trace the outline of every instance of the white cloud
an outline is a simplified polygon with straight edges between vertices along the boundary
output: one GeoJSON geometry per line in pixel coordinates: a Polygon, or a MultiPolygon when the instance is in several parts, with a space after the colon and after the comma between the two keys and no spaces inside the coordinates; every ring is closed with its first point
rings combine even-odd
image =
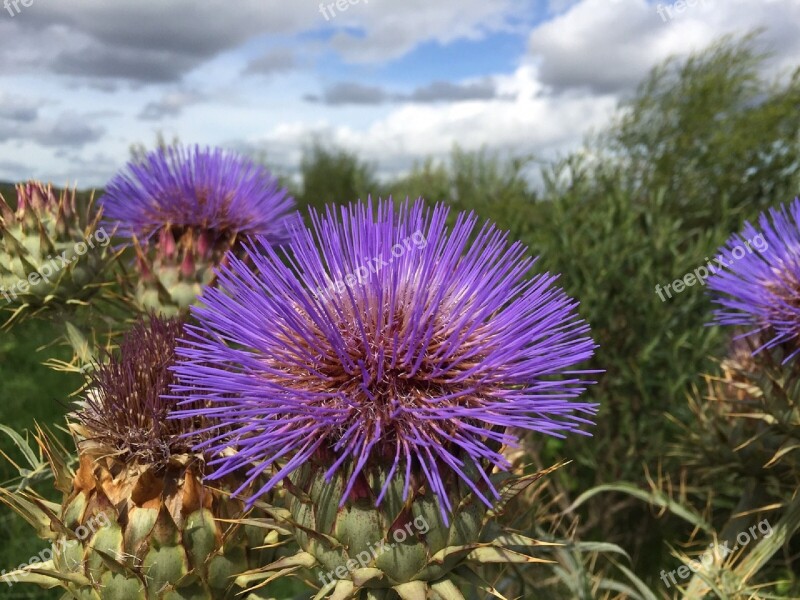
{"type": "Polygon", "coordinates": [[[298,158],[302,146],[315,136],[356,152],[365,159],[379,163],[382,170],[391,172],[405,170],[416,160],[426,156],[445,158],[456,144],[467,150],[477,150],[484,147],[520,155],[530,153],[549,156],[579,144],[585,132],[606,122],[616,103],[614,96],[596,96],[584,93],[549,96],[543,94],[534,67],[526,66],[518,69],[512,76],[498,77],[498,89],[512,98],[466,101],[447,105],[409,104],[398,108],[365,128],[357,128],[346,125],[335,125],[328,121],[312,123],[296,122],[275,127],[262,134],[248,139],[248,147],[267,148],[282,148],[298,158]]]}
{"type": "Polygon", "coordinates": [[[540,65],[542,82],[556,89],[584,87],[603,92],[626,92],[646,75],[651,67],[672,55],[684,55],[701,49],[725,34],[742,34],[764,26],[763,42],[776,53],[776,65],[784,66],[800,62],[800,39],[797,35],[797,25],[800,21],[800,0],[697,0],[697,6],[686,6],[682,12],[672,12],[673,18],[662,19],[657,12],[658,5],[676,10],[671,2],[652,3],[645,0],[582,0],[532,32],[529,41],[531,60],[540,65]]]}
{"type": "Polygon", "coordinates": [[[544,157],[579,147],[587,132],[605,127],[620,98],[634,87],[652,67],[672,55],[681,55],[700,50],[727,33],[742,34],[762,25],[767,29],[761,41],[778,52],[774,65],[800,65],[800,41],[789,35],[787,23],[800,23],[800,2],[796,0],[775,0],[761,4],[741,1],[733,5],[697,7],[666,23],[658,15],[654,5],[642,0],[582,0],[552,3],[551,9],[561,12],[530,32],[530,54],[513,76],[495,76],[499,96],[514,96],[514,101],[480,100],[431,106],[418,103],[405,104],[361,127],[316,118],[314,123],[299,121],[277,126],[248,140],[253,146],[286,148],[288,155],[298,157],[300,147],[315,135],[356,152],[389,171],[405,169],[416,159],[426,156],[445,157],[456,143],[466,149],[490,148],[520,154],[533,153],[544,157]]]}
{"type": "Polygon", "coordinates": [[[165,94],[158,100],[148,102],[139,114],[138,118],[144,120],[158,121],[166,117],[174,117],[181,114],[186,107],[196,104],[205,100],[205,95],[197,91],[189,90],[176,90],[165,94]]]}
{"type": "Polygon", "coordinates": [[[348,10],[327,21],[320,13],[318,3],[288,2],[284,0],[238,0],[235,4],[222,0],[173,0],[166,2],[159,0],[68,0],[56,3],[35,3],[22,13],[0,25],[4,46],[0,51],[0,62],[15,62],[17,67],[49,68],[57,73],[90,78],[116,78],[153,83],[174,81],[220,53],[234,49],[257,36],[290,36],[303,32],[330,33],[330,47],[350,62],[375,62],[400,56],[424,42],[432,41],[444,44],[460,39],[478,39],[489,33],[507,28],[520,3],[513,0],[436,0],[411,0],[402,4],[379,0],[349,6],[348,10]],[[46,52],[42,52],[42,36],[47,38],[46,52]],[[5,43],[9,40],[16,41],[14,49],[5,43]]]}
{"type": "Polygon", "coordinates": [[[79,148],[85,145],[99,140],[105,132],[104,128],[93,123],[90,116],[76,114],[72,112],[63,112],[52,117],[39,117],[37,111],[32,113],[10,113],[6,119],[0,113],[0,143],[17,140],[25,140],[35,142],[43,146],[61,147],[68,146],[79,148]]]}
{"type": "Polygon", "coordinates": [[[765,47],[776,52],[773,69],[800,65],[800,0],[702,0],[665,22],[656,11],[657,2],[642,0],[410,0],[404,4],[381,0],[361,0],[326,22],[318,4],[272,0],[208,1],[69,0],[59,3],[37,2],[13,19],[0,19],[0,88],[16,95],[0,97],[0,155],[14,157],[0,166],[3,178],[21,163],[40,173],[72,173],[84,183],[101,184],[127,159],[129,143],[151,141],[153,132],[136,117],[162,119],[153,125],[188,142],[231,145],[246,150],[265,149],[269,160],[287,170],[297,167],[302,147],[316,134],[354,151],[389,172],[402,170],[424,156],[446,157],[455,143],[469,150],[481,148],[544,156],[578,147],[588,129],[603,127],[617,102],[656,64],[670,55],[699,50],[725,33],[741,33],[763,25],[765,47]],[[449,65],[425,65],[425,78],[370,79],[371,74],[392,60],[428,43],[447,45],[459,40],[478,40],[498,32],[514,33],[524,26],[529,48],[510,73],[481,72],[472,79],[455,80],[449,65]],[[343,81],[363,81],[359,106],[301,102],[302,96],[340,89],[343,81]],[[343,71],[333,72],[327,52],[351,62],[343,71]],[[479,81],[492,81],[496,97],[475,86],[479,81]],[[531,24],[532,14],[545,15],[544,23],[531,24]],[[102,115],[110,105],[116,113],[102,115]],[[56,152],[71,147],[70,155],[56,152]]]}
{"type": "Polygon", "coordinates": [[[511,29],[533,4],[525,0],[436,0],[409,0],[401,4],[374,0],[368,4],[359,4],[336,16],[336,25],[347,26],[332,39],[332,47],[348,61],[356,63],[371,63],[396,58],[411,50],[424,41],[434,41],[443,45],[462,39],[474,40],[481,39],[488,34],[511,29]]]}

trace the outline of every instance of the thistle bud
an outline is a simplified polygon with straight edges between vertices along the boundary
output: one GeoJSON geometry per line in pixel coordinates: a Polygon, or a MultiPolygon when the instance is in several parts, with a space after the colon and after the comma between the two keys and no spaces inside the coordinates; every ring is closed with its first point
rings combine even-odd
{"type": "Polygon", "coordinates": [[[88,300],[114,280],[109,268],[113,258],[107,242],[102,244],[97,217],[92,215],[92,201],[78,208],[75,190],[65,190],[58,194],[50,187],[36,181],[17,185],[16,211],[12,209],[0,195],[0,289],[5,290],[0,305],[5,301],[5,308],[15,312],[7,324],[16,319],[41,313],[50,308],[67,308],[75,302],[88,300]]]}

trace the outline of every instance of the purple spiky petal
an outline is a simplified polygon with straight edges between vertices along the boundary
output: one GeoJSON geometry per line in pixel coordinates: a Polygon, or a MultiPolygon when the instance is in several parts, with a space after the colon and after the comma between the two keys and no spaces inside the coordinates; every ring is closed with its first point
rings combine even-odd
{"type": "Polygon", "coordinates": [[[451,510],[445,489],[447,474],[460,476],[487,505],[497,493],[481,469],[482,482],[468,477],[469,463],[509,468],[499,446],[517,442],[506,430],[513,427],[559,436],[580,431],[597,406],[577,401],[587,382],[573,366],[592,357],[594,347],[587,324],[577,315],[578,303],[554,285],[557,277],[546,273],[526,278],[534,262],[523,245],[509,242],[506,234],[488,223],[479,226],[475,214],[459,214],[448,229],[448,209],[441,204],[429,209],[422,200],[397,206],[389,200],[311,212],[312,228],[294,227],[288,247],[280,252],[263,240],[247,248],[254,270],[235,257],[219,272],[218,288],[204,290],[200,306],[192,309],[199,325],[188,327],[187,339],[179,346],[176,392],[209,402],[204,408],[180,410],[182,418],[205,417],[224,433],[206,443],[217,454],[215,478],[245,466],[251,478],[242,489],[266,471],[273,474],[256,495],[264,494],[305,461],[323,454],[329,458],[329,477],[347,462],[351,475],[342,503],[366,466],[376,464],[405,477],[407,490],[411,471],[424,477],[447,511],[451,510]]]}
{"type": "Polygon", "coordinates": [[[716,324],[745,327],[742,337],[751,337],[759,343],[754,353],[786,344],[785,362],[800,354],[800,199],[796,199],[788,206],[782,205],[759,215],[758,228],[747,222],[741,233],[735,234],[720,251],[720,258],[728,268],[717,272],[709,280],[708,285],[714,296],[713,302],[720,306],[714,313],[716,324]]]}
{"type": "Polygon", "coordinates": [[[100,202],[107,225],[115,227],[118,236],[144,241],[164,230],[193,230],[199,234],[205,232],[212,234],[215,238],[258,235],[266,236],[276,243],[285,238],[285,220],[294,206],[294,199],[265,168],[241,156],[215,148],[185,147],[175,146],[157,149],[131,162],[110,181],[100,202]]]}

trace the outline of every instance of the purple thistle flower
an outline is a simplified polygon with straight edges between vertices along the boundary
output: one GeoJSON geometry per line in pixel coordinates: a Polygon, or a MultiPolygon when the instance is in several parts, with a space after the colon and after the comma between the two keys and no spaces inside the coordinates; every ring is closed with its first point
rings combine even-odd
{"type": "Polygon", "coordinates": [[[773,208],[758,217],[759,230],[747,221],[742,232],[732,236],[720,252],[723,261],[730,269],[718,272],[709,279],[709,288],[714,294],[714,302],[722,307],[714,311],[716,324],[742,326],[748,329],[738,337],[750,337],[756,341],[757,346],[754,353],[788,344],[788,351],[784,362],[791,360],[800,350],[800,199],[796,199],[789,207],[773,208]]]}
{"type": "Polygon", "coordinates": [[[222,238],[229,241],[241,235],[265,235],[275,242],[285,238],[286,219],[295,202],[267,170],[247,159],[219,149],[205,149],[195,146],[161,148],[131,162],[112,179],[100,201],[107,225],[115,227],[119,236],[146,241],[163,230],[172,230],[177,239],[188,229],[212,236],[206,243],[217,244],[222,238]]]}
{"type": "Polygon", "coordinates": [[[379,503],[394,475],[404,476],[406,498],[412,473],[422,475],[442,503],[443,513],[452,511],[445,489],[445,475],[460,476],[485,503],[498,494],[488,477],[491,467],[510,468],[499,447],[517,443],[507,428],[527,429],[559,437],[579,430],[596,411],[596,405],[574,401],[587,383],[572,366],[590,358],[595,347],[586,324],[577,314],[578,303],[553,284],[558,276],[545,274],[525,279],[534,261],[521,243],[509,243],[507,235],[488,223],[478,227],[475,214],[459,214],[450,230],[446,225],[448,209],[440,204],[430,210],[421,200],[396,207],[390,200],[328,209],[324,216],[312,211],[313,229],[293,227],[289,247],[280,253],[263,240],[247,248],[255,272],[236,257],[219,271],[218,288],[204,290],[200,306],[191,309],[200,326],[187,327],[187,338],[179,345],[176,392],[209,402],[202,409],[187,408],[174,414],[183,418],[208,417],[220,433],[199,447],[213,447],[215,478],[247,466],[249,478],[238,493],[267,471],[272,475],[251,502],[311,458],[324,460],[329,478],[347,462],[349,477],[342,504],[367,465],[384,465],[389,470],[379,503]],[[478,470],[484,486],[466,476],[472,465],[485,465],[478,470]]]}

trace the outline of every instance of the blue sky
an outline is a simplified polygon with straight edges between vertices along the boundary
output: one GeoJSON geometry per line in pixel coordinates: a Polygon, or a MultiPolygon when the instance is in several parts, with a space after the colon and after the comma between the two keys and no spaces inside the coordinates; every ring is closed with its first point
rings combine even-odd
{"type": "Polygon", "coordinates": [[[800,64],[800,0],[699,0],[679,12],[675,3],[640,0],[431,0],[342,0],[347,9],[322,15],[317,1],[223,0],[157,0],[33,0],[30,7],[0,9],[0,179],[37,178],[82,186],[102,185],[127,161],[131,143],[153,144],[157,130],[184,142],[217,145],[264,156],[277,170],[295,172],[304,146],[317,138],[356,152],[377,165],[384,174],[397,174],[425,156],[445,161],[453,146],[550,157],[579,147],[586,134],[605,125],[618,104],[653,65],[667,57],[700,49],[722,35],[764,27],[761,43],[775,54],[769,73],[777,76],[800,64]]]}

